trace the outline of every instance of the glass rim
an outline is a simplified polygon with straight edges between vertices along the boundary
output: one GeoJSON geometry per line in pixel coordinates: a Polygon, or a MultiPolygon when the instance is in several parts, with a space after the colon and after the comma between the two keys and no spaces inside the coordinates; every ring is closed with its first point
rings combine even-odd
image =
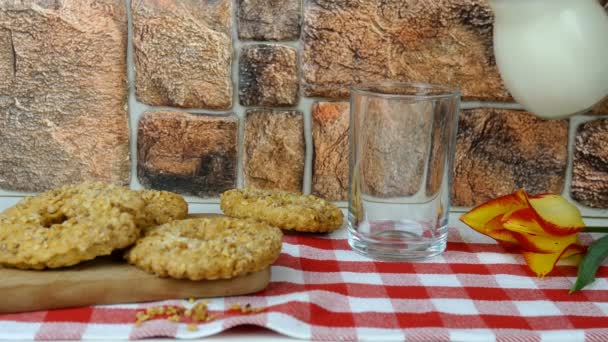
{"type": "Polygon", "coordinates": [[[362,83],[350,87],[351,94],[354,93],[361,95],[363,95],[384,98],[409,99],[427,100],[434,99],[450,98],[451,97],[461,96],[461,92],[459,89],[447,86],[443,86],[420,82],[372,82],[370,83],[362,83]],[[390,86],[402,89],[404,88],[429,89],[441,91],[439,94],[394,94],[387,92],[380,92],[369,88],[376,87],[386,87],[390,86]]]}

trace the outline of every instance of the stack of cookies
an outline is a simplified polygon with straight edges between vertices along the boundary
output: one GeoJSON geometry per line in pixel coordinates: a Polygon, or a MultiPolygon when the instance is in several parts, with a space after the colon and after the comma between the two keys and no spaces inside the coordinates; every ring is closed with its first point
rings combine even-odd
{"type": "Polygon", "coordinates": [[[265,269],[277,259],[281,251],[282,229],[306,232],[330,232],[341,227],[343,218],[340,209],[331,203],[315,197],[283,192],[274,192],[258,190],[230,190],[221,196],[221,208],[227,216],[187,219],[188,207],[184,198],[171,192],[148,190],[136,191],[123,187],[97,182],[66,186],[45,192],[35,197],[28,197],[0,214],[0,265],[24,269],[38,269],[66,267],[126,248],[125,259],[137,267],[161,277],[196,280],[209,279],[226,279],[265,269]]]}

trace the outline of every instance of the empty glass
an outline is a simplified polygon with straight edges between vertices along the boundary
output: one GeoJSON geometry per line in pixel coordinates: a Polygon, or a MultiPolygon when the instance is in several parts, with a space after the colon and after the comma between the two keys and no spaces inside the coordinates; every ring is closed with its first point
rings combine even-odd
{"type": "Polygon", "coordinates": [[[450,207],[449,196],[460,99],[459,91],[451,88],[424,84],[400,83],[379,83],[357,86],[351,90],[351,119],[349,135],[350,152],[349,207],[348,221],[350,246],[356,251],[372,258],[391,260],[407,260],[422,259],[440,254],[446,249],[448,214],[450,207]]]}

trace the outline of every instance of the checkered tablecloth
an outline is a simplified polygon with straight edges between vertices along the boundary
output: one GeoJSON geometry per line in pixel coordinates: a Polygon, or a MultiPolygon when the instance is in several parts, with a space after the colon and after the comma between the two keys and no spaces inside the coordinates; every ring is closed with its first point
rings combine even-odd
{"type": "Polygon", "coordinates": [[[291,337],[320,340],[338,340],[477,341],[608,341],[608,266],[601,267],[596,282],[582,292],[571,295],[567,293],[576,276],[576,267],[562,262],[549,277],[538,279],[527,270],[520,255],[507,252],[491,240],[466,230],[450,229],[448,250],[442,256],[424,262],[404,263],[371,261],[351,251],[346,240],[344,230],[329,236],[285,235],[282,254],[273,267],[271,283],[263,292],[248,296],[211,299],[208,306],[217,319],[199,325],[199,331],[188,331],[186,323],[173,323],[163,319],[148,321],[136,328],[133,323],[137,312],[149,306],[168,305],[192,305],[180,300],[141,304],[112,305],[17,314],[0,315],[0,339],[134,339],[163,336],[182,338],[195,338],[215,334],[238,325],[251,324],[267,328],[291,337]],[[229,305],[238,303],[267,308],[262,312],[251,314],[234,313],[228,310],[229,305]]]}

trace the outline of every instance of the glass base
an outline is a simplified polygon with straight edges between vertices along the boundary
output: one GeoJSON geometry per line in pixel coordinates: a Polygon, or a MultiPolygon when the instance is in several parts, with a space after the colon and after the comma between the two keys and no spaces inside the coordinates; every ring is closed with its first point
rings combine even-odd
{"type": "Polygon", "coordinates": [[[417,234],[401,230],[384,230],[371,236],[365,236],[349,228],[349,235],[348,240],[351,247],[354,251],[364,256],[374,259],[389,261],[411,261],[427,259],[441,254],[445,251],[447,240],[447,226],[437,229],[443,233],[439,236],[432,238],[421,237],[417,234]]]}

